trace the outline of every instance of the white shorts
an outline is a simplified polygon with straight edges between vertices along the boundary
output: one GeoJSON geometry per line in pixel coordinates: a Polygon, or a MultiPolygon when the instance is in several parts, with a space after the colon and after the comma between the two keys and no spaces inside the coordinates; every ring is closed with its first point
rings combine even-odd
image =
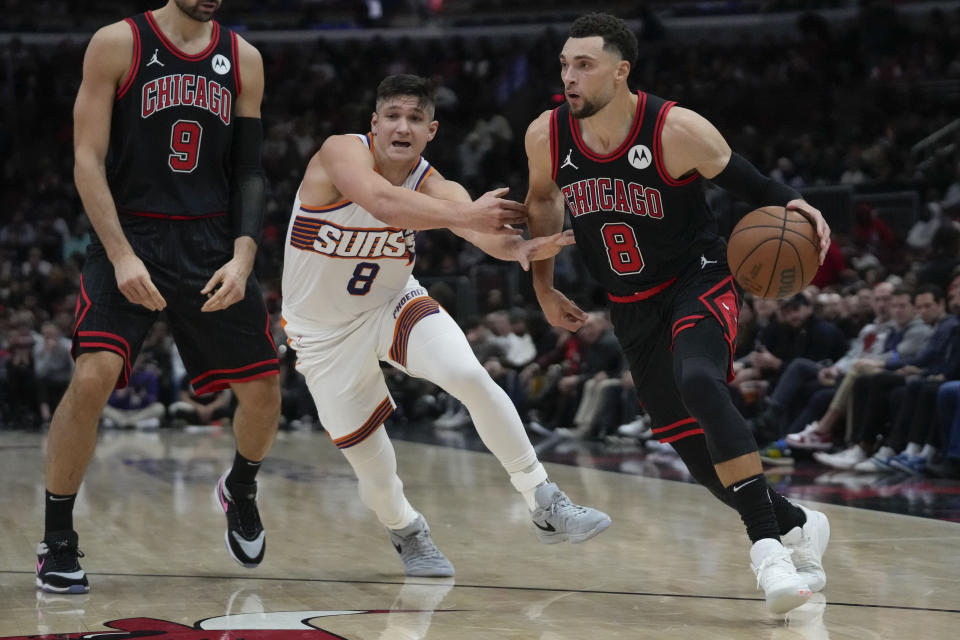
{"type": "Polygon", "coordinates": [[[412,329],[421,321],[442,325],[442,329],[457,327],[453,319],[426,292],[412,277],[410,284],[387,304],[369,311],[349,325],[333,328],[322,332],[298,333],[287,326],[288,343],[297,351],[297,369],[305,376],[307,385],[315,402],[322,425],[338,447],[344,449],[360,443],[376,430],[393,411],[395,406],[387,388],[379,361],[384,361],[409,374],[405,367],[412,329]]]}

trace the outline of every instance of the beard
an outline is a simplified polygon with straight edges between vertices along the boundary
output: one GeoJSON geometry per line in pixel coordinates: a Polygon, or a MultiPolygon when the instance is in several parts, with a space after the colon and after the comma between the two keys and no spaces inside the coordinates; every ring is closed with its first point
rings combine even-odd
{"type": "MultiPolygon", "coordinates": [[[[190,0],[175,0],[175,5],[185,14],[196,21],[205,22],[210,21],[213,17],[213,12],[207,13],[200,9],[199,3],[194,4],[190,3],[190,0]]],[[[218,1],[217,8],[219,8],[219,3],[218,1]]]]}
{"type": "Polygon", "coordinates": [[[605,106],[609,101],[602,103],[588,100],[580,96],[581,100],[581,106],[576,110],[571,104],[571,113],[575,119],[583,119],[588,118],[594,115],[605,106]]]}

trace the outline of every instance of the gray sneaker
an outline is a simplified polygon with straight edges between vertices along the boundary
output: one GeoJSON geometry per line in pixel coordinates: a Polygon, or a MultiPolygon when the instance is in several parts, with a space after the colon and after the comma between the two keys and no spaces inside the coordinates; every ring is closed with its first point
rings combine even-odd
{"type": "Polygon", "coordinates": [[[572,543],[582,543],[603,531],[612,523],[608,515],[598,510],[573,504],[566,495],[553,483],[544,483],[537,488],[535,497],[538,508],[532,512],[532,523],[541,542],[548,544],[560,543],[568,540],[572,543]]]}
{"type": "Polygon", "coordinates": [[[410,525],[398,530],[388,530],[391,542],[401,558],[406,576],[417,577],[452,577],[454,573],[454,568],[448,559],[441,552],[431,538],[429,527],[421,514],[410,525]]]}

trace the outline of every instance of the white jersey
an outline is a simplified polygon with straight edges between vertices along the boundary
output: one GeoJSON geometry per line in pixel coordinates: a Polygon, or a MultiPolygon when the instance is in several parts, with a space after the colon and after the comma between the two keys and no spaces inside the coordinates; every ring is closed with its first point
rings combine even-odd
{"type": "MultiPolygon", "coordinates": [[[[388,226],[356,203],[346,200],[322,206],[301,202],[298,189],[286,238],[282,280],[283,318],[287,326],[298,332],[321,331],[351,323],[366,312],[392,301],[410,282],[415,259],[415,231],[388,226]]],[[[401,186],[417,191],[434,169],[421,157],[401,186]]],[[[371,143],[367,135],[352,134],[370,149],[371,143]]]]}

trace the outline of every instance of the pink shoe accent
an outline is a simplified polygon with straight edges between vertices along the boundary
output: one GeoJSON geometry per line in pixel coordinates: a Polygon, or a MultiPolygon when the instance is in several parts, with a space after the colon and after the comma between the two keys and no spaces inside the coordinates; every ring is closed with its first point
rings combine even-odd
{"type": "Polygon", "coordinates": [[[226,513],[228,509],[228,504],[227,500],[224,495],[223,484],[223,478],[218,482],[218,498],[221,504],[224,513],[226,513]]]}
{"type": "Polygon", "coordinates": [[[37,572],[39,576],[46,559],[44,557],[44,559],[37,562],[37,572]]]}

